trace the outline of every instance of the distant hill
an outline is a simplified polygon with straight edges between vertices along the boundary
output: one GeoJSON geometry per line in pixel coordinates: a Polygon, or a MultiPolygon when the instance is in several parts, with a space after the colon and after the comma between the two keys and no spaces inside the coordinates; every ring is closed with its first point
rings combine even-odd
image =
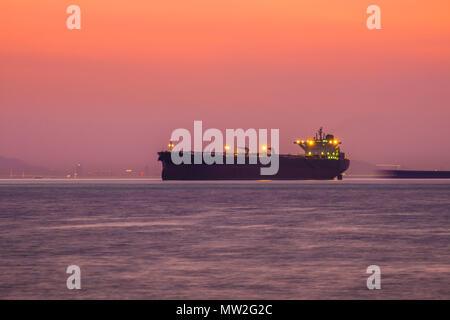
{"type": "Polygon", "coordinates": [[[8,158],[0,156],[0,177],[9,177],[10,173],[10,170],[12,170],[14,176],[21,175],[23,171],[27,175],[33,175],[46,173],[47,169],[40,167],[31,165],[19,159],[13,158],[8,158]]]}
{"type": "Polygon", "coordinates": [[[0,156],[0,168],[19,168],[28,167],[28,165],[24,162],[21,160],[13,158],[7,158],[0,156]]]}

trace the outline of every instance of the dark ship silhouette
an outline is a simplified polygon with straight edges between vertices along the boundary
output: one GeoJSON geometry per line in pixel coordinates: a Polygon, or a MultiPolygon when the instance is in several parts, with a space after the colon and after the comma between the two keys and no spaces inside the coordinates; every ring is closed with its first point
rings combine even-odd
{"type": "MultiPolygon", "coordinates": [[[[224,159],[223,164],[207,164],[203,162],[200,164],[193,164],[194,152],[190,152],[191,158],[191,164],[174,164],[171,157],[171,151],[174,145],[169,142],[169,150],[158,152],[159,157],[158,160],[162,162],[162,179],[165,180],[304,180],[308,179],[315,180],[329,180],[337,178],[341,181],[343,172],[349,168],[350,161],[340,149],[340,141],[330,134],[324,135],[321,127],[314,139],[300,140],[300,139],[293,142],[304,150],[304,154],[291,155],[289,154],[279,155],[279,171],[274,175],[261,175],[260,168],[266,166],[261,164],[250,164],[248,160],[253,155],[248,153],[248,148],[245,148],[246,152],[245,157],[246,159],[245,164],[237,164],[237,151],[235,154],[234,164],[225,164],[225,151],[223,154],[224,159]]],[[[270,147],[265,146],[261,146],[262,150],[270,152],[270,147]]]]}
{"type": "Polygon", "coordinates": [[[416,170],[380,170],[378,173],[381,178],[402,179],[450,179],[450,171],[440,171],[436,170],[432,171],[416,170]]]}

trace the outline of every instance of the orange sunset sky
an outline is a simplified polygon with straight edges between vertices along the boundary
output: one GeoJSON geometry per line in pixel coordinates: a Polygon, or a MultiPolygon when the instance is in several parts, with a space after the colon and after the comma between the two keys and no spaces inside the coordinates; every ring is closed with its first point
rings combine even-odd
{"type": "Polygon", "coordinates": [[[33,164],[51,167],[65,167],[79,161],[90,167],[148,165],[157,173],[156,152],[166,147],[172,130],[180,127],[192,129],[194,120],[203,120],[204,128],[279,128],[281,153],[298,152],[293,139],[311,137],[320,125],[343,140],[342,149],[353,159],[377,163],[394,163],[417,169],[450,169],[450,0],[411,1],[401,0],[160,0],[1,0],[0,8],[0,156],[18,158],[33,164]],[[366,8],[372,4],[380,5],[382,30],[368,30],[366,8]],[[81,30],[68,30],[66,9],[71,3],[81,7],[81,30]]]}

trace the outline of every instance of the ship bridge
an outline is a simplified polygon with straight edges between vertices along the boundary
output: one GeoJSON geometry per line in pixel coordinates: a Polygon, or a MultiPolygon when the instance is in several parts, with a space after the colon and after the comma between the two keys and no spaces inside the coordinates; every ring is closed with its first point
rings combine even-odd
{"type": "Polygon", "coordinates": [[[344,154],[340,152],[339,146],[341,142],[331,134],[324,135],[322,128],[320,128],[313,139],[307,139],[305,140],[299,139],[293,142],[300,146],[305,152],[305,156],[308,157],[318,158],[337,159],[344,158],[344,154]]]}

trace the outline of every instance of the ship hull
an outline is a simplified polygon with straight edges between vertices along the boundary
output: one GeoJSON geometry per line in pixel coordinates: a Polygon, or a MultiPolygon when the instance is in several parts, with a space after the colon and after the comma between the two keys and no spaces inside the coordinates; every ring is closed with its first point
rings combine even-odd
{"type": "Polygon", "coordinates": [[[183,164],[177,165],[172,162],[170,152],[158,152],[159,159],[162,163],[162,179],[165,180],[329,180],[337,177],[341,177],[343,172],[348,169],[350,163],[350,159],[339,159],[311,158],[298,155],[279,155],[279,169],[277,174],[273,175],[261,175],[260,170],[263,165],[257,164],[248,164],[248,160],[245,164],[228,164],[215,164],[209,165],[204,163],[200,164],[183,164]]]}

